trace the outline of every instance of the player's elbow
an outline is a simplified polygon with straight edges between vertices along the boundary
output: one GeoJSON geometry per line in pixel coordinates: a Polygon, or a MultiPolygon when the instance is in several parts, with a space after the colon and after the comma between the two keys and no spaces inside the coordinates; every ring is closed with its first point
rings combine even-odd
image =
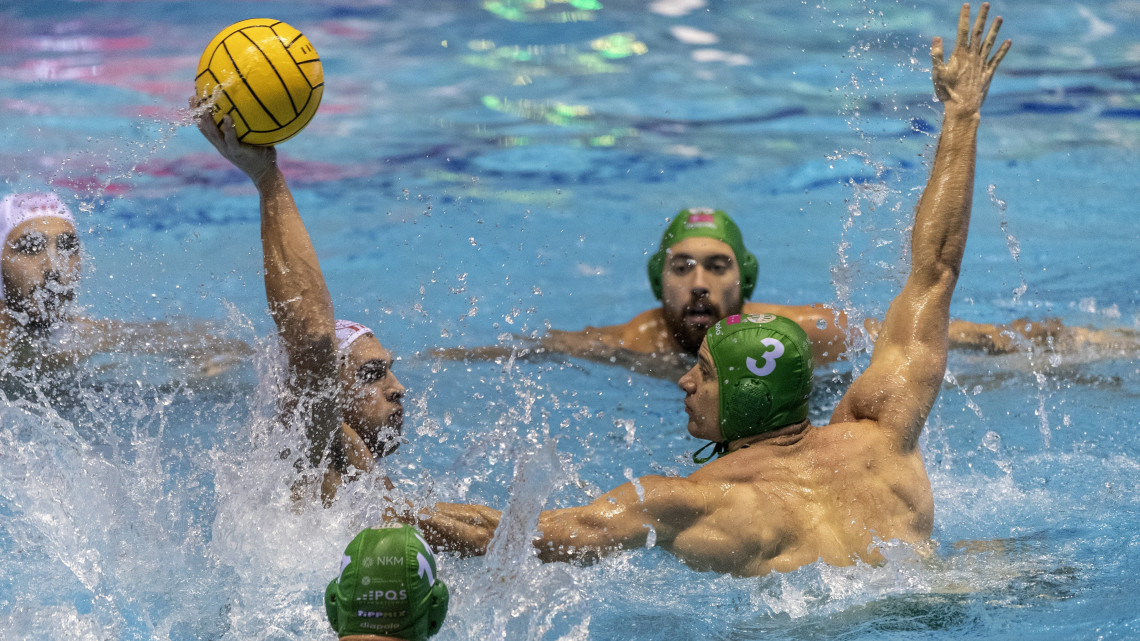
{"type": "Polygon", "coordinates": [[[961,262],[933,260],[925,265],[916,265],[911,274],[910,281],[920,290],[935,293],[948,293],[954,291],[960,272],[961,262]]]}

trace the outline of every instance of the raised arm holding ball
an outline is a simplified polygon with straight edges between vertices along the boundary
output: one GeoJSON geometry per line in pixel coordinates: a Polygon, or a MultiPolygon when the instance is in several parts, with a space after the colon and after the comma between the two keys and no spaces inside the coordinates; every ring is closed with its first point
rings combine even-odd
{"type": "Polygon", "coordinates": [[[321,471],[320,494],[327,503],[351,470],[370,471],[376,460],[397,448],[403,424],[403,387],[392,371],[393,358],[369,328],[351,321],[337,320],[317,256],[287,183],[277,164],[275,145],[299,133],[314,117],[323,92],[323,70],[315,48],[297,29],[281,21],[255,18],[230,25],[213,38],[201,57],[195,81],[196,96],[189,103],[197,113],[199,130],[220,154],[251,179],[259,194],[266,300],[286,356],[288,371],[278,408],[284,422],[305,432],[308,451],[299,461],[321,471]]]}
{"type": "Polygon", "coordinates": [[[277,164],[275,147],[249,145],[239,141],[231,117],[225,115],[219,129],[208,108],[193,99],[190,106],[200,110],[198,128],[219,153],[251,179],[259,192],[265,287],[269,311],[275,323],[288,363],[287,388],[281,396],[281,415],[286,422],[305,431],[309,444],[307,464],[322,470],[321,495],[330,501],[349,469],[370,470],[376,458],[395,450],[402,429],[404,388],[391,370],[393,358],[366,326],[335,319],[332,302],[314,248],[285,179],[277,164]]]}

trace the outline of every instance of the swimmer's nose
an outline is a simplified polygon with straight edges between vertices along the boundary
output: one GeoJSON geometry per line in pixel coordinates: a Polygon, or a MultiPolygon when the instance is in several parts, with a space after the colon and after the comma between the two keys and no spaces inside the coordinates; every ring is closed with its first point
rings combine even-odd
{"type": "Polygon", "coordinates": [[[687,394],[692,393],[695,389],[695,387],[692,378],[695,367],[680,377],[677,383],[678,387],[687,394]]]}
{"type": "Polygon", "coordinates": [[[392,383],[385,391],[386,398],[390,402],[394,402],[402,400],[406,391],[405,387],[396,379],[394,375],[391,375],[392,383]]]}
{"type": "Polygon", "coordinates": [[[66,287],[68,280],[64,272],[54,266],[44,273],[44,284],[49,284],[53,287],[66,287]]]}
{"type": "Polygon", "coordinates": [[[65,274],[70,274],[72,270],[69,265],[69,261],[70,255],[62,252],[53,246],[49,246],[47,250],[47,255],[49,268],[47,277],[57,281],[63,280],[65,274]]]}
{"type": "Polygon", "coordinates": [[[710,287],[709,274],[702,266],[698,265],[693,268],[689,278],[690,293],[694,299],[705,297],[709,295],[710,287]]]}
{"type": "Polygon", "coordinates": [[[699,265],[694,268],[691,290],[695,295],[706,295],[709,291],[708,277],[704,268],[699,265]]]}

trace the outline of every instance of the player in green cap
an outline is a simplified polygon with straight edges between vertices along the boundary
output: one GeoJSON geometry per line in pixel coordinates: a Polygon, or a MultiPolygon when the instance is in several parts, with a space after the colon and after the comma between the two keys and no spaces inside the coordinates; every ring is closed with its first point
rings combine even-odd
{"type": "MultiPolygon", "coordinates": [[[[736,314],[778,314],[792,319],[802,327],[812,341],[814,360],[818,366],[839,359],[848,346],[850,331],[845,313],[822,304],[790,305],[749,301],[758,280],[758,260],[746,247],[739,227],[724,211],[696,207],[680,210],[664,232],[658,249],[648,260],[647,274],[651,289],[661,306],[642,312],[626,323],[573,331],[552,329],[535,344],[436,350],[435,355],[449,359],[483,358],[488,359],[546,353],[560,353],[629,366],[636,371],[665,378],[674,378],[689,367],[706,332],[717,320],[736,314]]],[[[1140,338],[1135,331],[1122,328],[1110,330],[1065,326],[1056,318],[1033,322],[1023,318],[1003,325],[951,320],[948,330],[951,348],[996,353],[1016,352],[1027,341],[1059,351],[1094,346],[1115,351],[1136,351],[1140,338]]],[[[867,319],[860,331],[866,339],[873,340],[882,324],[878,319],[867,319]]]]}
{"type": "MultiPolygon", "coordinates": [[[[663,234],[658,250],[648,259],[647,274],[652,292],[662,305],[642,312],[626,323],[573,331],[552,329],[534,344],[435,350],[435,356],[452,359],[480,358],[489,359],[537,354],[560,353],[626,366],[646,374],[666,378],[678,376],[688,368],[706,332],[719,319],[738,314],[776,314],[792,319],[804,329],[811,341],[816,365],[837,361],[848,347],[850,331],[845,313],[822,304],[790,305],[748,301],[758,281],[759,260],[746,248],[740,229],[724,211],[707,208],[688,208],[680,211],[663,234]]],[[[1112,350],[1135,350],[1139,338],[1133,330],[1104,330],[1065,326],[1056,318],[1033,322],[1023,318],[1003,325],[951,320],[948,330],[951,348],[998,354],[1017,351],[1026,340],[1058,350],[1073,350],[1089,344],[1112,350]]],[[[882,325],[878,319],[866,319],[861,333],[872,341],[882,325]]]]}
{"type": "MultiPolygon", "coordinates": [[[[950,303],[961,267],[970,216],[980,109],[995,71],[1011,44],[1007,40],[995,48],[1000,18],[985,30],[989,4],[983,4],[971,28],[969,5],[963,5],[959,19],[957,44],[946,62],[940,37],[931,44],[934,88],[945,110],[932,174],[916,208],[911,241],[912,262],[907,281],[888,309],[869,365],[844,394],[827,425],[813,426],[806,411],[811,389],[811,348],[799,323],[771,314],[731,316],[714,324],[697,349],[697,364],[680,379],[690,434],[717,444],[719,456],[687,477],[645,476],[624,484],[584,506],[543,511],[538,515],[534,545],[542,560],[574,560],[650,545],[666,549],[695,569],[720,571],[746,576],[789,571],[820,560],[835,565],[882,561],[880,542],[927,543],[934,520],[933,497],[918,440],[940,390],[946,368],[950,303]]],[[[486,506],[440,503],[414,517],[430,543],[466,554],[483,554],[500,523],[501,513],[486,506]]]]}
{"type": "MultiPolygon", "coordinates": [[[[552,329],[535,344],[437,350],[434,355],[452,359],[479,358],[489,359],[537,354],[561,353],[624,366],[649,375],[672,379],[688,369],[707,330],[718,320],[731,315],[777,314],[791,319],[802,327],[811,340],[814,360],[817,366],[838,360],[848,348],[850,331],[846,313],[823,304],[791,305],[749,301],[758,280],[759,260],[746,248],[739,226],[722,210],[693,207],[681,210],[666,229],[658,249],[648,260],[647,274],[652,292],[662,305],[642,312],[626,323],[573,331],[552,329]]],[[[952,319],[948,328],[951,348],[997,354],[1016,352],[1027,342],[1059,351],[1072,351],[1088,346],[1114,351],[1136,351],[1140,338],[1134,330],[1119,328],[1106,330],[1064,326],[1059,319],[1049,318],[1037,322],[1022,318],[1006,324],[981,323],[952,319]]],[[[871,317],[858,332],[873,342],[882,322],[871,317]]]]}
{"type": "Polygon", "coordinates": [[[342,641],[378,641],[392,639],[422,641],[436,634],[443,624],[449,601],[448,588],[438,577],[436,563],[432,550],[415,528],[405,525],[362,530],[346,547],[341,563],[340,574],[328,584],[325,593],[325,608],[330,624],[342,641]]]}

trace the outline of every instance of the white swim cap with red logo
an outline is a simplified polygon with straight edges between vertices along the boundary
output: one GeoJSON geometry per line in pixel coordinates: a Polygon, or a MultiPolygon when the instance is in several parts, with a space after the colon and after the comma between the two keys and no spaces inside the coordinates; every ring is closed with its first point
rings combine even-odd
{"type": "MultiPolygon", "coordinates": [[[[38,218],[51,217],[65,220],[74,225],[75,221],[73,216],[66,204],[55,194],[49,193],[28,192],[30,193],[11,194],[0,200],[0,257],[7,246],[8,237],[15,228],[26,221],[38,218]]],[[[4,289],[0,286],[0,301],[4,300],[4,289]]]]}
{"type": "Polygon", "coordinates": [[[346,349],[355,341],[361,337],[366,335],[373,334],[372,330],[361,324],[346,320],[336,320],[335,324],[335,328],[338,350],[342,351],[346,349]]]}

